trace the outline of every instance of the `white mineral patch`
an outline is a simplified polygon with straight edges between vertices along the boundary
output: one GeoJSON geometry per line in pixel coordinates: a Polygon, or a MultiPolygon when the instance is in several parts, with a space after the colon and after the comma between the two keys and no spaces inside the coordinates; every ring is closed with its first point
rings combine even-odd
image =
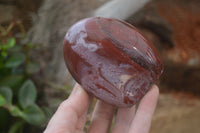
{"type": "Polygon", "coordinates": [[[128,80],[134,76],[135,75],[121,75],[120,77],[121,83],[119,83],[119,87],[117,88],[121,89],[121,88],[128,80]]]}
{"type": "Polygon", "coordinates": [[[132,97],[133,96],[134,96],[132,92],[127,91],[127,95],[132,97]]]}

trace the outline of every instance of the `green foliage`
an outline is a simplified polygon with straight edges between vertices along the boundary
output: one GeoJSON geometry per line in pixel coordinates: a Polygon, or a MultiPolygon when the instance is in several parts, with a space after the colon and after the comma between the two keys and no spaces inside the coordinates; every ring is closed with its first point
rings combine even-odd
{"type": "Polygon", "coordinates": [[[7,107],[11,115],[15,117],[21,117],[22,115],[22,111],[18,108],[20,107],[12,105],[7,107]]]}
{"type": "Polygon", "coordinates": [[[8,133],[15,133],[19,131],[19,129],[20,131],[24,124],[24,121],[18,121],[14,123],[9,130],[8,133]]]}
{"type": "Polygon", "coordinates": [[[6,75],[6,73],[4,77],[0,77],[0,86],[6,86],[12,88],[18,87],[16,88],[18,88],[24,80],[24,75],[17,75],[19,74],[13,75],[6,75]]]}
{"type": "Polygon", "coordinates": [[[45,117],[44,113],[43,112],[36,104],[33,104],[28,106],[23,110],[22,117],[22,118],[28,122],[33,125],[38,125],[42,123],[44,121],[45,117]]]}
{"type": "Polygon", "coordinates": [[[17,133],[23,133],[23,127],[28,124],[36,126],[39,126],[44,123],[46,117],[45,113],[47,109],[47,106],[44,111],[42,106],[42,108],[36,104],[37,99],[37,89],[35,84],[31,78],[31,75],[39,71],[40,70],[40,66],[38,63],[31,60],[30,51],[34,49],[34,47],[30,42],[22,43],[24,38],[17,38],[8,36],[9,32],[4,32],[0,34],[1,39],[0,40],[0,132],[17,133]]]}
{"type": "Polygon", "coordinates": [[[19,90],[18,97],[20,106],[21,106],[24,110],[27,106],[32,105],[35,103],[37,94],[36,89],[34,83],[30,80],[28,80],[24,82],[22,86],[19,90]]]}
{"type": "Polygon", "coordinates": [[[0,87],[0,93],[5,100],[6,102],[6,104],[10,105],[12,103],[12,99],[13,95],[12,90],[8,87],[0,87]]]}
{"type": "Polygon", "coordinates": [[[26,58],[25,54],[21,53],[15,53],[17,54],[13,54],[5,63],[5,67],[9,68],[13,68],[17,67],[22,64],[25,60],[26,58]]]}
{"type": "Polygon", "coordinates": [[[6,102],[5,98],[0,94],[0,107],[4,105],[6,102]]]}

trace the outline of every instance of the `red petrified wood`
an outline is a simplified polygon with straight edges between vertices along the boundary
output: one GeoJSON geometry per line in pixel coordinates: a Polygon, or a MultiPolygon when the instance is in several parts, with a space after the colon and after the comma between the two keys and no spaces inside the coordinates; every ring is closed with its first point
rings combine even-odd
{"type": "Polygon", "coordinates": [[[119,107],[129,107],[133,105],[144,96],[146,92],[150,89],[151,85],[159,78],[163,70],[163,67],[159,56],[152,44],[134,27],[127,23],[116,19],[103,18],[99,17],[92,18],[88,18],[80,21],[71,27],[67,33],[65,37],[64,46],[64,56],[65,62],[71,74],[78,83],[82,85],[82,87],[95,96],[100,99],[108,103],[115,105],[119,107]]]}

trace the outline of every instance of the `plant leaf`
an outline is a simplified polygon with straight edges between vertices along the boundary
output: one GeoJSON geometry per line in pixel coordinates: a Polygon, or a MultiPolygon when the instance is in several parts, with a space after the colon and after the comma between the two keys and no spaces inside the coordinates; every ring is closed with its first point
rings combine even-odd
{"type": "Polygon", "coordinates": [[[19,86],[22,82],[24,79],[25,78],[21,75],[10,75],[12,76],[7,76],[0,80],[0,86],[7,86],[11,88],[15,88],[19,86]]]}
{"type": "Polygon", "coordinates": [[[9,38],[6,44],[6,49],[9,49],[15,46],[16,41],[15,38],[9,38]]]}
{"type": "Polygon", "coordinates": [[[29,123],[33,125],[39,125],[43,123],[45,119],[45,116],[42,110],[35,104],[31,105],[26,108],[25,109],[23,112],[22,118],[29,123]]]}
{"type": "Polygon", "coordinates": [[[8,87],[3,87],[5,86],[1,87],[0,88],[0,93],[5,99],[7,104],[11,104],[12,102],[12,98],[13,94],[11,89],[8,87]]]}
{"type": "Polygon", "coordinates": [[[27,42],[27,45],[29,48],[33,48],[33,44],[29,42],[28,44],[27,42]]]}
{"type": "Polygon", "coordinates": [[[21,110],[16,106],[12,105],[8,106],[9,111],[11,115],[17,117],[21,117],[23,114],[21,110]]]}
{"type": "Polygon", "coordinates": [[[5,57],[9,54],[5,51],[2,51],[1,54],[1,56],[5,57]]]}
{"type": "Polygon", "coordinates": [[[9,133],[17,133],[18,130],[19,132],[19,130],[24,124],[24,120],[20,120],[22,121],[16,121],[10,128],[8,132],[9,133]]]}
{"type": "Polygon", "coordinates": [[[26,80],[20,89],[18,95],[18,99],[20,104],[23,109],[30,105],[34,104],[36,99],[37,94],[35,85],[34,84],[31,80],[26,80]]]}
{"type": "Polygon", "coordinates": [[[4,105],[6,102],[5,98],[0,94],[0,107],[4,105]]]}
{"type": "Polygon", "coordinates": [[[6,61],[5,66],[5,67],[10,68],[17,67],[23,63],[25,61],[26,57],[23,53],[20,53],[16,54],[11,57],[6,61]]]}

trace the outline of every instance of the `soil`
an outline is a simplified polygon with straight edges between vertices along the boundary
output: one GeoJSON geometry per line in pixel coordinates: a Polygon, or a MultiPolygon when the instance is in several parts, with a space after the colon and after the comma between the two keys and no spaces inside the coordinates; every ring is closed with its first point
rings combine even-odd
{"type": "Polygon", "coordinates": [[[158,104],[154,115],[151,129],[150,133],[199,133],[200,131],[199,122],[200,124],[200,98],[197,98],[189,96],[185,93],[168,93],[166,94],[162,94],[160,95],[158,104]]]}

